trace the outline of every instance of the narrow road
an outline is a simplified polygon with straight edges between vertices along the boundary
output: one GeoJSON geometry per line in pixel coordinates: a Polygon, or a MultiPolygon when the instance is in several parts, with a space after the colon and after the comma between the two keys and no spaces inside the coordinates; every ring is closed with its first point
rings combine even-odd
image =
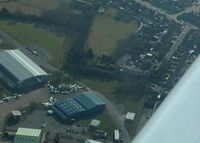
{"type": "Polygon", "coordinates": [[[172,57],[174,53],[179,47],[182,43],[182,42],[185,38],[189,32],[192,28],[190,26],[186,25],[184,28],[183,32],[181,33],[180,34],[172,46],[169,50],[165,55],[165,56],[161,62],[159,63],[158,68],[164,63],[162,62],[169,61],[171,57],[172,57]]]}

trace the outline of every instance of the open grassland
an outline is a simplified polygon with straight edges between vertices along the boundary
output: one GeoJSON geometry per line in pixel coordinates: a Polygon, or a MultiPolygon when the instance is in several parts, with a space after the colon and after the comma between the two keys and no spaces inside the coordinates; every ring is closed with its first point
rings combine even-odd
{"type": "Polygon", "coordinates": [[[18,11],[19,11],[26,14],[33,14],[40,15],[43,10],[52,10],[58,8],[59,6],[62,2],[67,3],[68,3],[72,0],[12,0],[14,1],[10,0],[9,2],[6,0],[0,0],[0,8],[5,7],[11,11],[13,12],[18,11]]]}
{"type": "Polygon", "coordinates": [[[55,65],[57,65],[59,62],[59,57],[61,50],[61,46],[62,36],[59,36],[54,33],[42,28],[36,27],[35,28],[34,24],[23,23],[17,22],[18,23],[13,23],[10,21],[1,20],[0,23],[0,31],[4,32],[16,40],[20,43],[25,45],[28,44],[29,44],[41,47],[49,51],[53,57],[52,61],[49,61],[55,65]]]}
{"type": "Polygon", "coordinates": [[[136,117],[134,122],[131,124],[126,125],[128,131],[131,136],[134,137],[136,133],[137,129],[137,126],[139,122],[140,116],[140,112],[143,107],[145,101],[144,98],[136,102],[131,98],[130,97],[126,97],[126,95],[124,95],[124,98],[118,98],[114,93],[114,89],[118,86],[119,82],[117,81],[106,81],[96,80],[86,79],[82,79],[83,84],[84,83],[93,89],[94,89],[105,95],[106,97],[112,101],[114,101],[118,104],[123,104],[124,108],[123,114],[126,114],[128,112],[132,112],[136,113],[136,117]]]}
{"type": "Polygon", "coordinates": [[[114,92],[114,89],[118,87],[119,83],[118,81],[109,81],[105,80],[105,81],[100,80],[86,79],[82,79],[81,81],[93,89],[98,91],[103,94],[109,99],[118,103],[122,103],[123,104],[125,108],[124,109],[124,113],[128,112],[137,112],[141,106],[143,106],[144,101],[143,99],[139,101],[135,101],[130,97],[126,97],[126,95],[122,95],[125,97],[123,98],[117,97],[114,92]]]}
{"type": "Polygon", "coordinates": [[[131,34],[137,31],[139,25],[135,22],[125,23],[118,21],[115,20],[111,17],[103,15],[99,15],[101,16],[98,16],[94,19],[93,24],[91,28],[90,34],[87,42],[87,46],[90,48],[92,48],[95,54],[96,55],[100,55],[104,54],[108,55],[112,54],[112,53],[116,47],[117,41],[125,38],[131,34]]]}
{"type": "Polygon", "coordinates": [[[104,13],[104,15],[109,15],[107,16],[115,17],[117,14],[117,9],[112,8],[108,8],[104,13]]]}
{"type": "Polygon", "coordinates": [[[9,45],[6,40],[2,37],[0,37],[0,50],[11,49],[12,49],[12,46],[9,45]]]}
{"type": "Polygon", "coordinates": [[[8,89],[5,88],[1,83],[1,80],[0,83],[0,98],[2,98],[4,96],[10,96],[11,94],[10,90],[9,92],[8,89]]]}

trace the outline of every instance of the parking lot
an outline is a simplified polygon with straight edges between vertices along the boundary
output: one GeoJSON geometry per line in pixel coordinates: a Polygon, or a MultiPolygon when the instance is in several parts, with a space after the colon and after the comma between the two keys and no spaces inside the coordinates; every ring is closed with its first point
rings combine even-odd
{"type": "Polygon", "coordinates": [[[0,105],[0,130],[2,130],[4,122],[5,117],[13,110],[18,110],[16,109],[22,108],[27,106],[32,102],[38,103],[48,100],[48,96],[49,96],[48,94],[49,92],[47,88],[42,88],[38,89],[29,93],[21,95],[23,96],[21,97],[17,100],[18,99],[11,100],[7,102],[5,102],[1,104],[0,105]]]}
{"type": "Polygon", "coordinates": [[[6,128],[9,130],[17,130],[18,127],[36,128],[41,128],[46,132],[64,133],[79,134],[84,133],[87,131],[86,127],[81,127],[79,123],[79,125],[75,125],[67,124],[61,122],[57,119],[55,119],[53,115],[49,115],[47,114],[47,110],[45,110],[39,109],[41,110],[36,110],[32,113],[31,114],[27,114],[23,115],[25,119],[19,122],[18,124],[9,126],[6,128]],[[43,126],[43,124],[44,123],[47,125],[43,126]]]}

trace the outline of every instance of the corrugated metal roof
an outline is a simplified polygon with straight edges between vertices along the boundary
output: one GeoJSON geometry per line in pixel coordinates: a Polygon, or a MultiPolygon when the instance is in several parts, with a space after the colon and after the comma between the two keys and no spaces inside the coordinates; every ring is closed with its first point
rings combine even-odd
{"type": "Polygon", "coordinates": [[[70,99],[65,99],[61,101],[59,101],[55,103],[55,107],[56,107],[62,111],[65,115],[69,116],[77,114],[81,112],[85,112],[87,110],[75,100],[72,98],[68,98],[70,99]]]}
{"type": "Polygon", "coordinates": [[[83,93],[76,95],[74,98],[79,102],[85,107],[89,110],[89,109],[93,108],[98,105],[105,105],[105,103],[98,97],[89,92],[83,92],[83,93]]]}
{"type": "Polygon", "coordinates": [[[41,129],[37,129],[27,128],[18,128],[16,135],[29,136],[33,136],[37,137],[40,136],[41,132],[41,129]]]}
{"type": "Polygon", "coordinates": [[[103,143],[98,141],[88,139],[83,143],[103,143]]]}
{"type": "Polygon", "coordinates": [[[135,116],[135,113],[129,112],[126,114],[126,120],[134,120],[135,116]]]}
{"type": "Polygon", "coordinates": [[[20,81],[22,81],[31,77],[41,75],[47,75],[47,73],[43,70],[26,56],[19,50],[6,50],[0,53],[0,64],[3,66],[20,81]]]}
{"type": "Polygon", "coordinates": [[[100,126],[101,121],[97,120],[94,120],[94,119],[90,122],[90,126],[96,127],[100,126]]]}

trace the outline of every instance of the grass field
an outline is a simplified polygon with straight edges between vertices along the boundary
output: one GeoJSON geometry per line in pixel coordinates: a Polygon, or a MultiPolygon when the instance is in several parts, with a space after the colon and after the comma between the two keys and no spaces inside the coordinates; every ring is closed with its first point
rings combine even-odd
{"type": "Polygon", "coordinates": [[[50,32],[48,30],[40,28],[34,26],[34,24],[22,23],[12,23],[9,21],[2,21],[1,19],[0,24],[0,31],[2,31],[6,33],[8,35],[15,39],[22,44],[30,44],[34,45],[39,46],[48,50],[52,55],[54,59],[51,61],[49,61],[55,65],[58,64],[59,60],[59,57],[61,49],[61,44],[62,36],[58,36],[57,34],[50,32]]]}
{"type": "Polygon", "coordinates": [[[0,97],[1,99],[4,95],[9,96],[11,95],[11,92],[9,91],[0,83],[0,97]]]}
{"type": "Polygon", "coordinates": [[[29,14],[33,14],[40,15],[43,10],[50,10],[58,8],[58,6],[59,6],[61,2],[65,2],[66,3],[71,1],[69,0],[18,0],[14,1],[6,2],[6,0],[0,0],[0,8],[5,7],[11,11],[13,12],[17,11],[21,11],[23,13],[29,14]]]}
{"type": "MultiPolygon", "coordinates": [[[[132,137],[134,137],[137,129],[137,125],[139,121],[139,117],[137,115],[138,115],[140,111],[143,107],[145,101],[144,98],[139,101],[135,102],[132,98],[117,98],[113,92],[116,87],[118,86],[119,82],[117,81],[106,81],[96,80],[86,79],[82,79],[83,84],[84,83],[93,89],[94,89],[105,95],[106,97],[112,101],[115,101],[118,105],[118,103],[123,105],[124,107],[124,108],[123,114],[126,114],[128,112],[132,112],[136,113],[136,118],[135,122],[126,126],[129,133],[132,137]]],[[[126,95],[123,96],[126,97],[126,95]]]]}
{"type": "Polygon", "coordinates": [[[139,25],[135,22],[131,22],[127,24],[115,20],[111,17],[103,15],[99,15],[101,16],[98,16],[94,19],[93,24],[91,28],[90,34],[86,45],[90,48],[92,48],[94,52],[96,55],[100,55],[104,54],[108,55],[112,54],[112,53],[116,47],[117,41],[125,38],[132,33],[136,32],[136,29],[137,31],[139,25]]]}

